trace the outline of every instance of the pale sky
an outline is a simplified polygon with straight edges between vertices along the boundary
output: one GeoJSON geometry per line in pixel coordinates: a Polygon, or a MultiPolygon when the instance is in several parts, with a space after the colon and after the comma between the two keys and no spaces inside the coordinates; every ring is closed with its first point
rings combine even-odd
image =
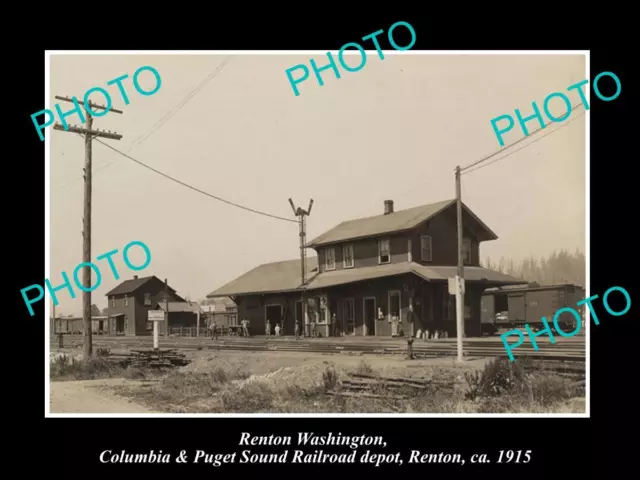
{"type": "MultiPolygon", "coordinates": [[[[534,99],[542,109],[543,98],[587,78],[584,55],[387,55],[381,61],[374,50],[363,69],[336,79],[331,71],[322,72],[326,84],[320,88],[313,76],[299,85],[301,96],[294,96],[284,70],[313,58],[323,66],[322,55],[52,55],[50,106],[59,102],[64,112],[73,105],[53,99],[54,95],[83,97],[86,90],[99,85],[112,93],[113,107],[124,111],[94,119],[94,127],[123,134],[122,140],[101,140],[154,168],[218,197],[275,215],[294,218],[287,198],[306,208],[311,197],[315,202],[307,224],[309,240],[347,219],[383,213],[383,200],[393,199],[397,210],[455,197],[454,170],[501,149],[490,122],[494,117],[520,110],[531,115],[534,99]],[[105,83],[127,72],[130,76],[142,65],[154,66],[163,78],[160,90],[152,96],[139,96],[129,79],[125,83],[131,104],[125,105],[116,88],[105,83]],[[162,126],[130,151],[133,140],[151,130],[227,57],[226,66],[162,126]]],[[[257,215],[215,200],[173,182],[94,142],[92,258],[137,239],[149,245],[153,260],[144,271],[132,272],[116,257],[122,279],[115,281],[105,261],[98,262],[104,275],[102,285],[93,292],[93,303],[106,307],[105,292],[132,275],[165,277],[178,293],[196,300],[262,263],[299,258],[298,225],[257,215]]],[[[503,159],[462,177],[462,200],[500,237],[481,244],[481,258],[541,256],[563,248],[585,250],[585,116],[581,106],[563,123],[555,124],[506,152],[514,151],[553,130],[558,130],[503,159]]],[[[84,140],[76,134],[46,128],[51,140],[51,262],[49,278],[54,286],[62,283],[62,270],[70,276],[82,257],[82,241],[84,140]]],[[[56,314],[81,314],[81,293],[77,288],[75,301],[61,291],[56,314]]],[[[518,125],[504,137],[507,146],[524,136],[518,125]]],[[[557,117],[566,111],[558,98],[550,106],[557,117]]],[[[147,71],[141,78],[145,88],[153,87],[152,75],[147,71]]],[[[574,105],[581,101],[575,91],[568,94],[574,105]]],[[[75,115],[66,119],[71,125],[81,123],[75,115]]],[[[530,132],[540,127],[535,120],[528,123],[530,132]]],[[[105,103],[97,93],[94,102],[105,103]]]]}

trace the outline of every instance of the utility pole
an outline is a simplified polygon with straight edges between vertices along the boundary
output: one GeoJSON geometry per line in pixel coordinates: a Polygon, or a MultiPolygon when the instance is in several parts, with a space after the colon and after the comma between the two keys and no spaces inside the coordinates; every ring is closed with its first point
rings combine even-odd
{"type": "Polygon", "coordinates": [[[458,262],[457,263],[457,274],[455,283],[456,305],[456,323],[457,345],[457,358],[458,362],[463,362],[464,308],[464,269],[463,246],[462,208],[461,191],[460,166],[457,166],[455,171],[456,191],[457,221],[458,262]]]}
{"type": "Polygon", "coordinates": [[[168,283],[166,277],[165,280],[165,333],[165,339],[168,338],[169,324],[169,316],[168,295],[168,283]]]}
{"type": "Polygon", "coordinates": [[[310,215],[313,203],[313,199],[310,199],[308,210],[301,209],[300,207],[296,208],[291,198],[288,199],[295,216],[299,218],[300,253],[301,255],[301,282],[302,290],[301,294],[303,315],[305,328],[307,331],[309,322],[308,319],[308,307],[305,303],[304,289],[306,284],[306,217],[310,215]]]}
{"type": "MultiPolygon", "coordinates": [[[[91,305],[91,268],[89,264],[91,260],[91,206],[92,184],[92,138],[99,137],[120,140],[123,135],[92,129],[94,110],[102,110],[122,114],[122,111],[89,102],[88,105],[76,99],[75,101],[83,106],[87,114],[86,119],[86,128],[72,125],[66,129],[61,125],[56,123],[53,128],[58,130],[81,134],[85,139],[84,195],[83,238],[83,276],[83,285],[85,289],[82,294],[83,304],[84,346],[84,360],[88,360],[92,355],[92,328],[91,305]]],[[[74,98],[56,96],[55,99],[74,103],[74,98]]]]}

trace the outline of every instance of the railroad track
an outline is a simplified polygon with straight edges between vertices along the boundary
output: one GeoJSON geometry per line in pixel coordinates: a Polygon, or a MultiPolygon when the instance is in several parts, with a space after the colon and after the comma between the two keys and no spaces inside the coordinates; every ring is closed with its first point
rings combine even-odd
{"type": "MultiPolygon", "coordinates": [[[[267,339],[263,337],[237,338],[222,337],[217,340],[197,338],[177,338],[161,339],[159,343],[160,348],[167,348],[181,350],[248,351],[298,352],[336,354],[364,354],[399,355],[406,354],[407,348],[406,341],[394,339],[384,339],[372,341],[352,341],[308,339],[295,340],[287,338],[267,339]]],[[[576,341],[559,341],[555,344],[539,342],[539,351],[534,350],[530,344],[521,346],[514,350],[514,356],[528,356],[533,358],[560,361],[585,362],[585,348],[584,341],[576,341]]],[[[422,358],[456,356],[456,341],[446,339],[431,341],[414,341],[413,352],[416,357],[422,358]]],[[[464,340],[464,352],[467,357],[483,357],[494,356],[507,357],[502,342],[491,340],[464,340]]],[[[119,337],[93,336],[94,348],[107,347],[114,349],[123,349],[141,347],[152,348],[152,339],[148,337],[119,337]]],[[[64,346],[68,348],[73,346],[82,345],[82,335],[64,335],[64,346]]],[[[58,348],[58,337],[51,337],[50,344],[52,349],[58,348]]]]}

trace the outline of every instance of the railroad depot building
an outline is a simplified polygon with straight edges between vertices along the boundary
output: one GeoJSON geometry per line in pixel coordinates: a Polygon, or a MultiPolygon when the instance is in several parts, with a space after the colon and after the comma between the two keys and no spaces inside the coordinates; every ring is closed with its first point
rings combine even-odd
{"type": "MultiPolygon", "coordinates": [[[[148,320],[148,311],[157,308],[159,304],[165,305],[165,283],[155,276],[139,278],[136,274],[132,279],[124,281],[106,294],[108,301],[107,311],[108,315],[108,335],[148,335],[153,333],[153,326],[148,320]]],[[[186,302],[184,298],[180,297],[173,288],[167,286],[168,302],[186,302]]],[[[161,329],[165,327],[160,325],[161,329]]]]}
{"type": "MultiPolygon", "coordinates": [[[[457,273],[457,228],[455,199],[394,212],[394,201],[386,200],[383,215],[345,221],[306,244],[307,248],[313,248],[318,256],[307,258],[306,282],[302,285],[301,260],[282,261],[261,265],[209,294],[208,298],[229,297],[236,303],[238,320],[249,319],[250,334],[263,335],[267,318],[274,325],[279,322],[288,336],[294,332],[294,319],[309,333],[309,325],[304,322],[303,297],[308,313],[307,320],[314,319],[318,336],[381,336],[414,335],[418,330],[441,331],[456,335],[455,298],[448,293],[448,279],[457,273]],[[337,328],[331,327],[330,320],[334,312],[337,317],[337,328]]],[[[486,288],[527,283],[523,280],[478,266],[480,242],[494,240],[498,237],[463,203],[463,237],[465,292],[465,335],[481,336],[481,298],[486,288]]]]}

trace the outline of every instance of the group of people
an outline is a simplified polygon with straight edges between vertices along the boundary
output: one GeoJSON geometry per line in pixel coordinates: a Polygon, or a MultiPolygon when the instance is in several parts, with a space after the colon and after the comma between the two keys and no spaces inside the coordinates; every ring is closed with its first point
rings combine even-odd
{"type": "Polygon", "coordinates": [[[416,338],[425,340],[429,339],[448,338],[448,332],[445,330],[439,330],[435,329],[431,331],[427,329],[423,330],[419,329],[416,333],[416,338]]]}
{"type": "MultiPolygon", "coordinates": [[[[267,319],[265,326],[265,334],[267,338],[271,336],[272,330],[277,337],[283,335],[284,330],[280,323],[276,323],[273,329],[271,319],[267,319]]],[[[330,329],[329,334],[333,336],[341,336],[337,315],[334,313],[331,318],[330,329]]],[[[212,339],[217,339],[221,332],[222,328],[214,320],[209,325],[210,334],[212,339]]],[[[250,337],[249,329],[250,321],[245,317],[240,323],[240,334],[246,337],[250,337]]],[[[311,319],[309,325],[309,335],[312,339],[318,337],[316,322],[311,319]]],[[[301,335],[301,326],[299,320],[295,320],[294,327],[294,335],[296,339],[299,339],[301,335]]]]}
{"type": "MultiPolygon", "coordinates": [[[[265,327],[265,333],[267,337],[271,337],[271,320],[269,319],[268,318],[265,327]]],[[[275,336],[281,336],[281,328],[279,323],[276,323],[274,328],[275,336]]]]}
{"type": "MultiPolygon", "coordinates": [[[[210,333],[212,339],[217,339],[221,332],[222,328],[218,326],[214,319],[209,325],[209,329],[210,333]]],[[[241,321],[240,325],[242,334],[242,336],[250,337],[249,330],[249,320],[245,318],[241,321]]]]}

